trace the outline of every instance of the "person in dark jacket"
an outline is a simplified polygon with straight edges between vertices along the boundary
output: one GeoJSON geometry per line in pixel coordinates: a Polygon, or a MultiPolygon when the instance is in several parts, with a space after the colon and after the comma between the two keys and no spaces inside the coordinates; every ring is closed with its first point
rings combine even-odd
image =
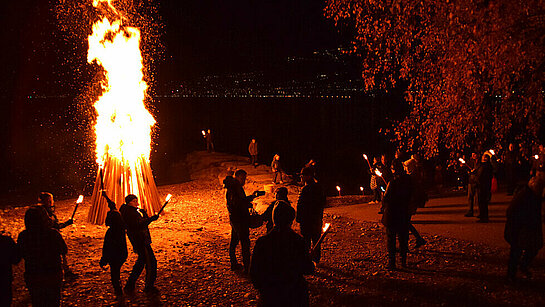
{"type": "Polygon", "coordinates": [[[28,208],[25,214],[25,229],[18,236],[17,244],[21,252],[25,265],[24,279],[30,294],[33,306],[60,306],[61,300],[61,290],[63,278],[62,262],[61,256],[67,254],[67,245],[58,231],[50,227],[50,222],[47,213],[44,208],[40,206],[28,208]]]}
{"type": "Polygon", "coordinates": [[[478,159],[478,155],[476,153],[472,153],[470,158],[465,165],[466,169],[468,173],[468,188],[467,186],[468,194],[468,210],[464,216],[467,217],[474,217],[474,207],[476,202],[478,205],[477,182],[477,170],[480,164],[478,159]]]}
{"type": "MultiPolygon", "coordinates": [[[[305,241],[307,250],[310,250],[311,246],[316,244],[321,235],[322,229],[323,212],[326,204],[326,199],[322,187],[315,181],[313,169],[305,168],[302,171],[302,179],[305,184],[300,193],[297,205],[297,216],[296,220],[300,225],[301,234],[305,241]]],[[[315,263],[319,263],[321,256],[321,251],[319,245],[313,255],[313,260],[315,263]]]]}
{"type": "Polygon", "coordinates": [[[505,177],[507,188],[507,195],[513,195],[515,187],[518,181],[518,172],[517,167],[519,163],[519,156],[514,144],[510,143],[508,147],[508,151],[505,154],[504,159],[504,163],[505,177]]]}
{"type": "Polygon", "coordinates": [[[120,271],[122,266],[125,262],[128,255],[126,239],[126,227],[122,217],[119,211],[117,211],[116,204],[110,200],[105,191],[101,193],[106,199],[110,210],[107,214],[105,223],[109,228],[106,233],[104,239],[102,254],[99,264],[103,268],[109,264],[110,268],[111,280],[116,296],[122,296],[122,290],[120,280],[120,271]]]}
{"type": "Polygon", "coordinates": [[[119,210],[127,228],[127,234],[135,252],[138,256],[137,260],[134,265],[124,288],[125,292],[130,294],[134,292],[137,280],[145,266],[146,272],[145,286],[144,291],[150,293],[157,293],[158,291],[154,285],[157,275],[157,261],[150,243],[152,243],[148,225],[152,222],[157,220],[159,216],[156,215],[149,217],[146,211],[139,208],[138,198],[134,194],[130,194],[125,197],[125,204],[122,205],[119,210]]]}
{"type": "Polygon", "coordinates": [[[401,263],[404,268],[407,264],[406,260],[408,249],[409,228],[410,220],[409,203],[411,199],[413,190],[412,182],[410,176],[405,173],[401,162],[392,164],[393,179],[389,183],[383,199],[384,210],[382,218],[382,223],[386,228],[388,256],[388,269],[396,269],[396,237],[398,238],[399,244],[399,250],[401,257],[401,263]]]}
{"type": "Polygon", "coordinates": [[[0,300],[0,306],[11,306],[13,296],[12,291],[13,271],[12,266],[19,263],[21,259],[20,252],[11,236],[2,233],[0,236],[0,300]]]}
{"type": "Polygon", "coordinates": [[[543,246],[542,220],[541,213],[543,195],[545,184],[545,172],[539,170],[536,175],[530,180],[528,184],[517,189],[506,214],[507,219],[505,225],[504,238],[511,245],[508,266],[508,279],[512,281],[516,281],[516,275],[518,269],[529,278],[531,275],[529,269],[530,264],[543,246]]]}
{"type": "Polygon", "coordinates": [[[493,169],[492,165],[490,161],[490,156],[485,153],[482,157],[481,163],[478,167],[476,171],[477,186],[478,204],[479,208],[478,223],[487,223],[489,220],[488,211],[488,207],[491,197],[491,193],[493,173],[493,169]]]}
{"type": "Polygon", "coordinates": [[[245,274],[248,273],[250,262],[250,245],[249,232],[250,218],[249,209],[253,207],[252,202],[257,196],[257,191],[247,197],[243,188],[245,184],[247,176],[247,172],[241,169],[235,172],[234,177],[227,175],[223,182],[226,190],[226,201],[231,227],[231,238],[229,246],[229,252],[231,267],[232,270],[236,270],[243,269],[245,274]],[[238,263],[236,255],[236,248],[240,242],[242,250],[242,257],[243,267],[238,263]]]}
{"type": "MultiPolygon", "coordinates": [[[[49,226],[57,230],[60,230],[68,226],[74,224],[72,219],[67,220],[66,222],[60,223],[55,213],[54,197],[51,193],[47,192],[41,192],[38,197],[38,201],[39,205],[45,210],[49,219],[49,226]]],[[[71,270],[68,262],[67,255],[63,253],[62,258],[62,265],[64,273],[64,278],[70,280],[76,279],[79,276],[71,270]]]]}
{"type": "Polygon", "coordinates": [[[275,196],[276,200],[271,203],[264,212],[261,216],[263,220],[266,224],[266,228],[267,232],[271,231],[273,228],[273,216],[272,214],[275,206],[276,206],[282,202],[284,202],[291,206],[291,205],[288,199],[288,192],[287,188],[283,187],[281,187],[276,190],[276,192],[275,196]]]}
{"type": "Polygon", "coordinates": [[[309,306],[309,301],[308,285],[303,275],[314,273],[314,265],[311,260],[307,246],[303,238],[293,231],[291,227],[295,214],[294,209],[285,202],[281,202],[274,208],[273,213],[274,228],[267,234],[259,238],[256,242],[253,252],[250,269],[250,277],[253,284],[259,293],[259,301],[258,306],[309,306]]]}

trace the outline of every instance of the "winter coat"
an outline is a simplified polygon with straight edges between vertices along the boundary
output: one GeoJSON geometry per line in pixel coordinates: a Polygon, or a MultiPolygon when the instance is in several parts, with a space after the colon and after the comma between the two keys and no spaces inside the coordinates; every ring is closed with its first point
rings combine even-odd
{"type": "Polygon", "coordinates": [[[230,219],[231,223],[242,223],[242,225],[249,225],[250,216],[248,208],[253,208],[251,201],[253,200],[253,196],[246,196],[245,192],[243,188],[237,180],[231,176],[227,176],[223,181],[225,190],[227,188],[226,195],[226,201],[230,219]]]}
{"type": "Polygon", "coordinates": [[[480,163],[476,171],[477,186],[479,189],[479,193],[484,196],[489,197],[491,190],[492,185],[493,171],[492,164],[489,162],[480,163]]]}
{"type": "Polygon", "coordinates": [[[505,240],[511,245],[526,250],[533,250],[537,251],[543,247],[542,219],[541,215],[542,199],[540,195],[537,195],[526,185],[517,189],[509,207],[506,213],[507,220],[505,225],[504,236],[505,240]]]}
{"type": "Polygon", "coordinates": [[[268,232],[272,230],[274,225],[272,217],[275,206],[281,203],[282,202],[289,206],[291,206],[292,205],[288,202],[290,201],[282,200],[274,200],[261,215],[262,219],[266,224],[266,228],[267,232],[268,232]]]}
{"type": "Polygon", "coordinates": [[[413,186],[412,181],[409,175],[403,174],[404,175],[394,177],[389,183],[383,198],[383,207],[384,207],[382,219],[382,223],[385,227],[398,230],[404,230],[408,229],[410,216],[410,202],[413,191],[413,186]]]}
{"type": "Polygon", "coordinates": [[[311,183],[304,186],[301,191],[298,199],[296,220],[300,225],[302,234],[320,233],[322,225],[323,213],[326,204],[326,200],[322,187],[317,183],[311,183]]]}
{"type": "Polygon", "coordinates": [[[107,215],[105,223],[109,228],[105,235],[103,246],[102,257],[99,264],[104,265],[114,263],[118,264],[126,261],[128,255],[126,239],[126,226],[119,211],[114,210],[110,210],[107,215]]]}
{"type": "Polygon", "coordinates": [[[149,245],[152,243],[150,234],[148,226],[151,222],[151,219],[144,210],[138,210],[137,208],[130,206],[124,203],[119,210],[127,228],[127,234],[135,252],[138,253],[143,252],[147,245],[149,245]]]}

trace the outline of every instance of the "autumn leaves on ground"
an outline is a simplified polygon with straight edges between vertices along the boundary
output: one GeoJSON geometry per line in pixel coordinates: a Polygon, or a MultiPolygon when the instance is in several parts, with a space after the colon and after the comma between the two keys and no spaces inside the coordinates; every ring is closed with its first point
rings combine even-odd
{"type": "MultiPolygon", "coordinates": [[[[250,176],[245,190],[250,193],[271,182],[267,167],[262,165],[255,169],[244,158],[219,154],[194,153],[188,156],[184,163],[190,171],[192,181],[159,187],[160,195],[173,194],[173,199],[159,219],[150,225],[154,249],[158,262],[158,277],[156,285],[160,291],[159,295],[147,296],[143,291],[143,276],[140,278],[135,295],[116,302],[109,279],[109,273],[98,266],[106,227],[88,224],[85,220],[89,204],[85,203],[78,211],[75,224],[60,231],[69,247],[68,258],[73,271],[80,275],[76,280],[66,282],[62,295],[63,306],[98,306],[122,304],[129,306],[244,306],[257,304],[257,295],[248,278],[229,270],[228,248],[230,228],[220,179],[228,167],[234,166],[246,169],[250,176]]],[[[542,263],[536,263],[533,280],[522,280],[518,285],[507,284],[504,279],[507,251],[494,249],[437,235],[427,235],[430,244],[409,253],[409,268],[390,272],[385,268],[386,256],[383,227],[378,223],[362,222],[326,214],[324,221],[332,223],[332,230],[323,244],[323,261],[314,276],[308,276],[311,294],[311,306],[341,306],[438,305],[457,306],[508,305],[545,306],[545,270],[542,263]]],[[[23,216],[27,207],[4,208],[0,213],[1,227],[15,238],[24,228],[23,216]]],[[[31,303],[23,281],[24,264],[20,263],[14,270],[14,306],[25,306],[31,303]]],[[[73,208],[73,200],[57,201],[57,215],[61,221],[67,220],[73,208]]],[[[136,258],[129,246],[130,255],[122,270],[122,282],[126,280],[136,258]]],[[[295,208],[299,187],[289,185],[289,198],[295,208]]],[[[257,209],[261,212],[272,197],[270,193],[258,200],[257,209]]],[[[251,231],[252,244],[265,231],[262,227],[251,231]]]]}

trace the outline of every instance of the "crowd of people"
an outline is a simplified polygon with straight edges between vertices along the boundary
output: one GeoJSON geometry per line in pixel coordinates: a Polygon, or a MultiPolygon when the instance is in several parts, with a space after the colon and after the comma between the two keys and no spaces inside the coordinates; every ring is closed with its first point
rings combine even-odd
{"type": "MultiPolygon", "coordinates": [[[[254,211],[252,201],[266,193],[258,190],[247,196],[244,188],[248,174],[244,169],[231,170],[223,180],[231,230],[231,235],[228,253],[232,270],[247,276],[258,291],[261,306],[309,306],[309,291],[304,275],[313,274],[321,259],[320,243],[326,197],[323,188],[316,178],[316,161],[310,160],[300,172],[302,186],[295,210],[288,197],[288,190],[283,185],[275,189],[275,199],[261,215],[254,211]],[[266,234],[257,240],[252,252],[250,240],[250,229],[258,227],[266,223],[266,234]],[[237,245],[241,246],[242,263],[237,260],[237,245]],[[292,229],[294,221],[299,224],[300,235],[292,229]]],[[[505,239],[511,246],[506,278],[516,282],[518,272],[530,277],[529,267],[543,245],[541,205],[545,191],[544,153],[541,145],[532,166],[524,168],[524,162],[512,144],[500,160],[491,149],[480,155],[473,153],[467,161],[461,156],[458,160],[466,175],[468,206],[466,217],[472,217],[478,209],[478,222],[488,223],[488,204],[491,198],[495,178],[501,167],[504,171],[508,195],[514,195],[506,214],[505,239]]],[[[60,231],[73,223],[72,218],[61,224],[56,216],[53,195],[44,191],[38,197],[38,205],[29,208],[24,216],[25,229],[20,233],[16,242],[8,236],[0,236],[2,284],[1,304],[7,306],[11,304],[12,265],[25,260],[24,277],[33,305],[60,306],[62,279],[77,278],[68,265],[68,249],[60,231]]],[[[416,241],[414,249],[428,243],[411,224],[411,217],[426,204],[428,197],[423,185],[426,175],[422,160],[416,153],[404,162],[401,151],[397,151],[394,160],[388,161],[385,155],[373,159],[373,164],[369,163],[370,181],[374,203],[379,203],[386,234],[387,269],[396,270],[397,253],[402,267],[407,267],[409,234],[414,234],[416,241]]],[[[125,203],[118,207],[103,191],[109,210],[104,224],[109,227],[105,235],[100,266],[105,269],[109,266],[112,286],[117,297],[135,292],[137,278],[146,270],[144,292],[156,294],[157,262],[151,244],[151,237],[148,225],[158,219],[158,215],[149,216],[140,206],[137,196],[130,194],[125,197],[125,203]],[[126,236],[138,257],[123,288],[121,282],[121,268],[128,258],[126,236]]],[[[257,165],[258,143],[253,139],[249,146],[252,166],[257,165]]],[[[277,154],[271,166],[275,178],[281,171],[277,154]]]]}

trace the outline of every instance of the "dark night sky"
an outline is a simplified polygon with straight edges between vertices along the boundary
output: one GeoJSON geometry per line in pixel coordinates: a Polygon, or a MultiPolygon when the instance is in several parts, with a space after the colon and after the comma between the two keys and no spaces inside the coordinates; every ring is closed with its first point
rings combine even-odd
{"type": "MultiPolygon", "coordinates": [[[[342,42],[332,22],[323,16],[323,0],[271,0],[261,1],[239,0],[195,0],[191,1],[165,0],[159,2],[159,12],[164,26],[161,39],[165,47],[162,59],[154,69],[157,82],[176,81],[209,74],[260,70],[269,68],[290,55],[305,55],[315,50],[338,47],[342,42]]],[[[25,96],[44,88],[75,95],[79,89],[77,84],[86,80],[85,69],[86,41],[66,42],[67,36],[56,23],[52,1],[34,0],[19,0],[6,2],[0,21],[2,44],[0,59],[4,72],[1,82],[3,87],[2,96],[25,96]]]]}
{"type": "Polygon", "coordinates": [[[167,47],[168,64],[171,60],[180,76],[223,71],[243,71],[264,68],[289,55],[304,55],[318,49],[336,47],[339,43],[333,23],[323,17],[323,2],[316,0],[276,0],[258,1],[240,0],[224,1],[212,0],[190,1],[170,1],[161,2],[166,28],[165,43],[167,47]]]}

